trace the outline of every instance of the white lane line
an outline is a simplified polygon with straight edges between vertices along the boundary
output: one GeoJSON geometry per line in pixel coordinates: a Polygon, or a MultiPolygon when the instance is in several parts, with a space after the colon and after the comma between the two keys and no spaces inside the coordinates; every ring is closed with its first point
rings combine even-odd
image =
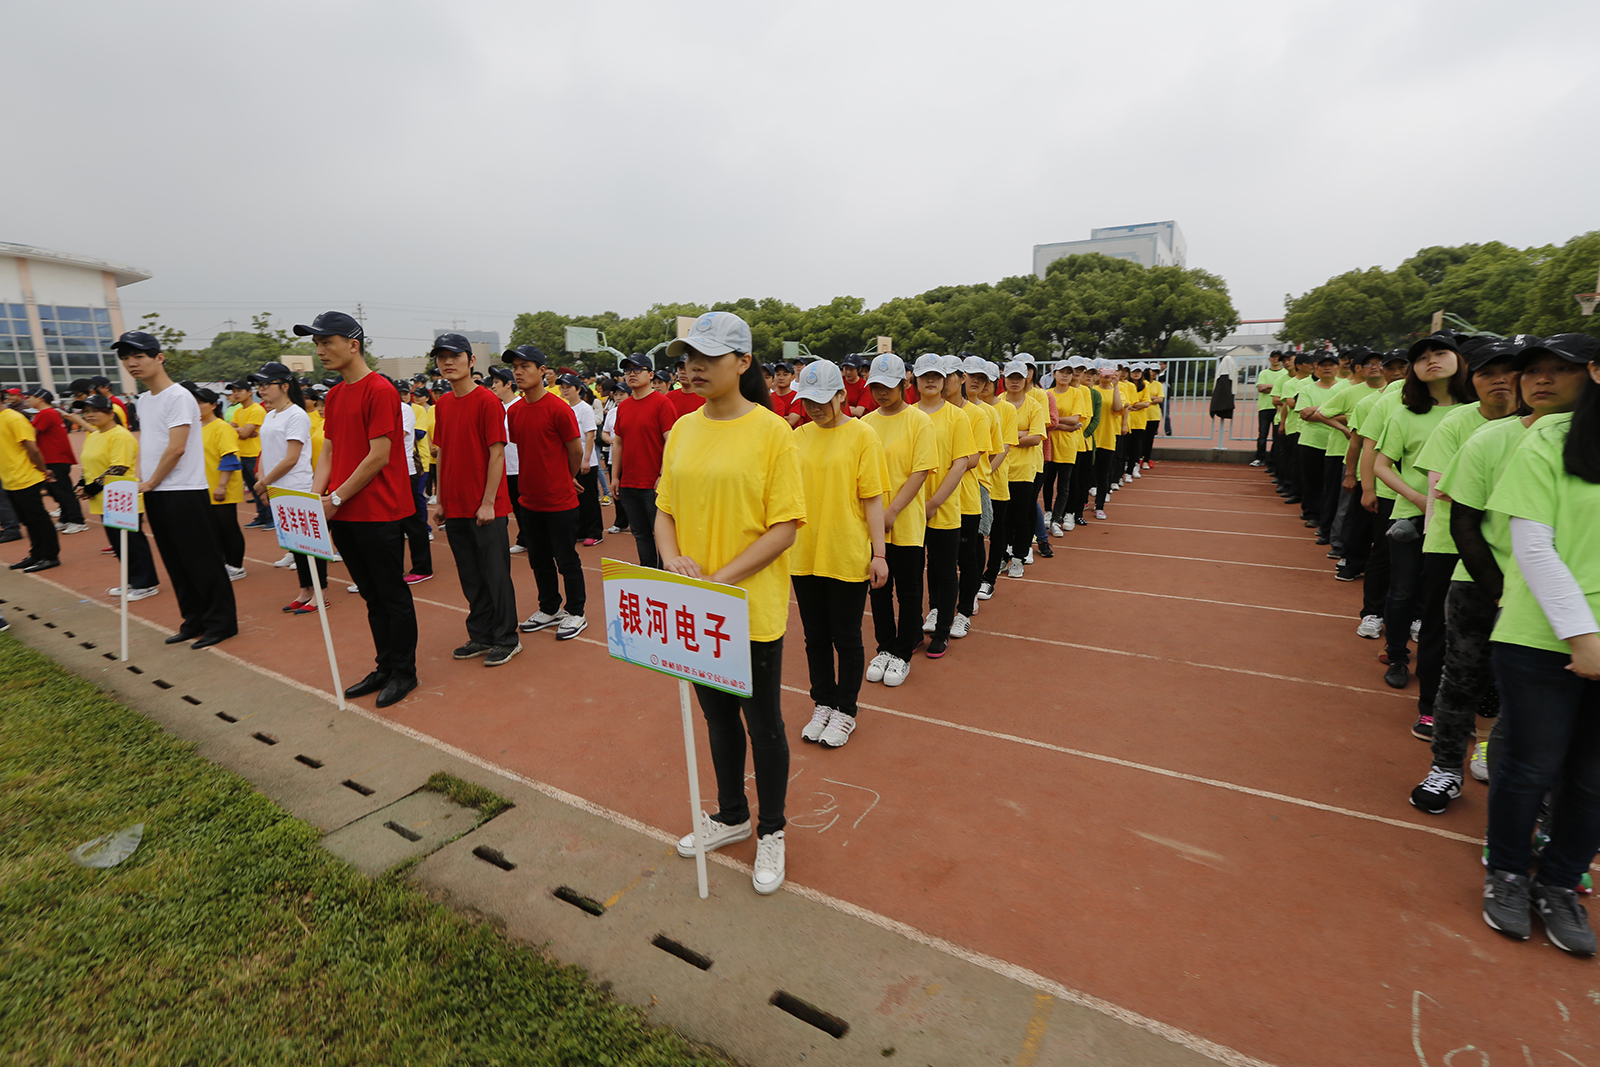
{"type": "Polygon", "coordinates": [[[1187,561],[1259,568],[1298,571],[1323,575],[1328,573],[1326,569],[1235,560],[1167,555],[1159,552],[1122,550],[1073,546],[1068,546],[1072,552],[1093,552],[1135,556],[1147,560],[1153,559],[1187,561]]]}
{"type": "Polygon", "coordinates": [[[1245,511],[1230,509],[1218,509],[1169,505],[1139,504],[1130,502],[1125,504],[1118,504],[1119,508],[1126,507],[1184,511],[1189,512],[1223,514],[1269,518],[1279,513],[1267,511],[1245,511]]]}
{"type": "Polygon", "coordinates": [[[1312,539],[1303,535],[1285,535],[1214,529],[1180,528],[1146,524],[1123,524],[1122,529],[1133,530],[1183,532],[1212,535],[1292,540],[1299,542],[1308,541],[1312,539]]]}
{"type": "Polygon", "coordinates": [[[1347,614],[1328,613],[1258,604],[1253,604],[1157,593],[1130,589],[1115,589],[1025,577],[1020,579],[1007,579],[1008,582],[1018,582],[1028,584],[1037,584],[1118,594],[1176,600],[1216,606],[1223,606],[1297,614],[1342,620],[1350,618],[1347,614]]]}
{"type": "MultiPolygon", "coordinates": [[[[1232,499],[1239,499],[1243,497],[1249,499],[1259,498],[1264,500],[1269,499],[1263,494],[1259,494],[1253,497],[1238,493],[1222,493],[1176,490],[1163,490],[1146,487],[1144,492],[1148,494],[1173,495],[1195,495],[1225,497],[1232,499]]],[[[1123,485],[1124,490],[1133,487],[1130,485],[1123,485]]]]}
{"type": "MultiPolygon", "coordinates": [[[[1070,1002],[1165,1039],[1230,1067],[1271,1067],[1275,1065],[1065,985],[1019,965],[975,951],[815,889],[786,880],[783,890],[1033,989],[1070,1002]]],[[[519,774],[441,740],[348,702],[346,709],[367,720],[493,774],[535,790],[549,798],[671,847],[679,837],[549,784],[519,774]]],[[[212,647],[208,651],[250,670],[338,706],[336,696],[212,647]]],[[[751,866],[719,852],[707,854],[707,860],[747,875],[753,874],[751,866]]],[[[82,597],[77,590],[37,575],[30,576],[73,597],[82,597]]],[[[173,632],[152,621],[129,614],[147,627],[167,635],[173,632]]],[[[86,602],[115,613],[121,609],[83,597],[86,602]]],[[[576,639],[603,647],[605,643],[581,637],[576,639]]]]}

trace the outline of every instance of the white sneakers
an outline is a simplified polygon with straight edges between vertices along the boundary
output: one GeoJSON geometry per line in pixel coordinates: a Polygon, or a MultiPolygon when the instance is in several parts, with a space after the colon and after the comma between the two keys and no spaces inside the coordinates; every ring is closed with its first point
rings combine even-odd
{"type": "Polygon", "coordinates": [[[1383,621],[1379,616],[1369,615],[1362,618],[1356,632],[1357,636],[1369,639],[1377,639],[1381,637],[1383,629],[1383,621]]]}
{"type": "Polygon", "coordinates": [[[526,550],[523,546],[513,544],[509,550],[509,555],[525,554],[526,550]]]}
{"type": "Polygon", "coordinates": [[[1479,741],[1474,744],[1470,754],[1469,769],[1472,777],[1478,782],[1485,783],[1489,782],[1489,774],[1487,762],[1487,742],[1479,741]]]}
{"type": "Polygon", "coordinates": [[[519,631],[526,633],[536,632],[560,624],[565,617],[565,612],[558,609],[556,613],[550,614],[539,611],[529,616],[524,622],[519,625],[519,631]]]}
{"type": "Polygon", "coordinates": [[[224,564],[230,581],[237,581],[247,576],[245,568],[224,564]]]}
{"type": "Polygon", "coordinates": [[[1064,531],[1069,532],[1075,529],[1075,520],[1073,515],[1069,514],[1064,517],[1063,527],[1064,531]]]}
{"type": "Polygon", "coordinates": [[[286,552],[282,557],[273,563],[274,568],[293,569],[295,566],[293,555],[286,552]]]}
{"type": "Polygon", "coordinates": [[[1420,634],[1421,619],[1414,619],[1410,628],[1410,639],[1412,643],[1419,642],[1420,634]]]}
{"type": "Polygon", "coordinates": [[[1097,508],[1094,512],[1094,517],[1098,520],[1105,520],[1107,516],[1104,510],[1097,508]]]}
{"type": "Polygon", "coordinates": [[[556,636],[558,641],[569,640],[578,636],[587,626],[586,618],[582,615],[564,614],[558,626],[556,636]]]}
{"type": "Polygon", "coordinates": [[[895,687],[904,683],[909,673],[909,663],[905,660],[891,656],[889,662],[884,669],[883,682],[886,686],[895,687]]]}
{"type": "Polygon", "coordinates": [[[816,742],[820,739],[832,716],[837,714],[837,710],[816,704],[811,720],[801,731],[802,740],[810,742],[816,742]]]}
{"type": "Polygon", "coordinates": [[[1032,547],[1030,546],[1022,562],[1027,565],[1031,565],[1034,561],[1034,552],[1032,547]]]}
{"type": "Polygon", "coordinates": [[[970,619],[965,615],[958,613],[954,617],[951,627],[949,636],[953,639],[958,639],[967,636],[970,628],[970,619]]]}
{"type": "Polygon", "coordinates": [[[826,728],[821,731],[819,739],[822,744],[829,747],[841,747],[845,744],[856,725],[855,718],[837,710],[830,709],[831,716],[826,728]]]}
{"type": "MultiPolygon", "coordinates": [[[[128,594],[128,601],[141,600],[158,594],[160,590],[158,585],[153,587],[137,588],[130,587],[128,594]]],[[[108,597],[120,598],[122,592],[121,587],[113,587],[106,590],[108,597]]]]}
{"type": "Polygon", "coordinates": [[[349,584],[347,587],[347,593],[354,594],[359,592],[359,587],[355,584],[349,584]]]}
{"type": "Polygon", "coordinates": [[[986,581],[981,583],[976,595],[976,601],[984,601],[990,599],[993,594],[993,584],[986,581]]]}
{"type": "Polygon", "coordinates": [[[924,620],[923,629],[923,633],[934,633],[937,627],[938,615],[937,609],[931,609],[924,620]]]}
{"type": "Polygon", "coordinates": [[[879,652],[868,664],[865,671],[865,680],[869,682],[882,682],[884,678],[886,669],[889,663],[893,658],[889,652],[879,652]]]}
{"type": "Polygon", "coordinates": [[[1024,574],[1024,564],[1022,560],[1014,557],[1011,561],[1007,574],[1012,578],[1021,578],[1024,574]]]}
{"type": "Polygon", "coordinates": [[[1132,473],[1131,477],[1134,479],[1138,479],[1142,478],[1141,470],[1136,466],[1132,473]]]}
{"type": "Polygon", "coordinates": [[[711,852],[727,844],[734,843],[748,839],[751,835],[752,823],[748,820],[736,825],[728,825],[715,821],[709,813],[702,810],[699,814],[696,830],[681,838],[677,845],[677,853],[683,858],[694,858],[695,833],[700,833],[705,852],[711,852]]]}
{"type": "MultiPolygon", "coordinates": [[[[785,877],[785,836],[782,830],[759,839],[752,877],[752,885],[758,893],[765,895],[773,893],[783,884],[785,877]]],[[[753,827],[749,820],[732,826],[717,822],[706,811],[700,811],[695,831],[681,838],[677,845],[677,853],[684,858],[694,858],[695,834],[701,835],[705,852],[709,853],[723,846],[749,839],[753,827]]]]}
{"type": "Polygon", "coordinates": [[[759,838],[752,879],[755,890],[762,895],[772,894],[782,885],[785,877],[785,840],[784,830],[759,838]]]}
{"type": "Polygon", "coordinates": [[[86,524],[78,523],[66,523],[59,526],[59,533],[68,535],[86,532],[89,528],[86,524]]]}
{"type": "Polygon", "coordinates": [[[1051,535],[1058,538],[1064,536],[1064,529],[1062,524],[1058,523],[1051,523],[1050,530],[1051,535]]]}

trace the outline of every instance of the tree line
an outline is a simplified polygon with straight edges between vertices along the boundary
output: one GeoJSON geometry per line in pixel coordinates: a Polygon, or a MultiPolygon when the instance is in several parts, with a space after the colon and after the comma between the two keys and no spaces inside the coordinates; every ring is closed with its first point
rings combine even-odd
{"type": "Polygon", "coordinates": [[[1583,316],[1574,294],[1594,291],[1600,266],[1600,230],[1570,238],[1565,244],[1519,249],[1499,242],[1423,248],[1392,271],[1376,267],[1343,273],[1298,297],[1286,296],[1286,319],[1279,339],[1298,345],[1366,346],[1386,350],[1430,333],[1434,313],[1444,312],[1481,330],[1502,335],[1529,333],[1544,336],[1565,332],[1586,332],[1600,336],[1600,315],[1583,316]]]}

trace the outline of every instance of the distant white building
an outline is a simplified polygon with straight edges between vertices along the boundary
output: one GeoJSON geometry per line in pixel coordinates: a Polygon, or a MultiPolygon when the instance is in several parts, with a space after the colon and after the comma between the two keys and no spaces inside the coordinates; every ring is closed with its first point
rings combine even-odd
{"type": "Polygon", "coordinates": [[[59,394],[72,379],[104,374],[124,392],[133,392],[134,382],[124,375],[110,344],[125,328],[118,288],[152,277],[150,272],[75,254],[0,242],[0,388],[29,388],[40,385],[59,394]]]}
{"type": "Polygon", "coordinates": [[[1174,220],[1135,225],[1094,228],[1088,240],[1061,242],[1034,246],[1033,270],[1038,278],[1044,278],[1049,264],[1068,255],[1096,253],[1132,261],[1146,267],[1171,265],[1186,266],[1186,241],[1174,220]]]}

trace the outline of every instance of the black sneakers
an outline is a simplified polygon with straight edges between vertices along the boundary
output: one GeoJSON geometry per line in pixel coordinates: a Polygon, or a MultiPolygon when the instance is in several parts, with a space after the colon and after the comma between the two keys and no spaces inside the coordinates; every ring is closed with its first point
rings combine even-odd
{"type": "Polygon", "coordinates": [[[1533,903],[1544,925],[1546,935],[1555,946],[1574,955],[1591,956],[1597,952],[1596,937],[1589,923],[1587,913],[1578,901],[1576,890],[1551,887],[1535,880],[1530,887],[1533,903]]]}
{"type": "Polygon", "coordinates": [[[455,660],[463,660],[485,655],[493,651],[493,646],[485,643],[469,640],[467,643],[454,649],[452,655],[455,660]]]}
{"type": "Polygon", "coordinates": [[[1432,767],[1423,782],[1414,788],[1410,796],[1410,804],[1424,812],[1435,815],[1444,813],[1450,801],[1460,796],[1463,777],[1459,771],[1453,772],[1447,769],[1432,767]]]}
{"type": "Polygon", "coordinates": [[[1531,934],[1530,901],[1530,878],[1526,875],[1504,871],[1490,870],[1486,878],[1483,895],[1483,919],[1491,928],[1519,940],[1527,940],[1531,934]]]}
{"type": "Polygon", "coordinates": [[[1385,683],[1395,689],[1404,689],[1408,683],[1409,677],[1408,665],[1403,663],[1391,663],[1384,676],[1385,683]]]}

